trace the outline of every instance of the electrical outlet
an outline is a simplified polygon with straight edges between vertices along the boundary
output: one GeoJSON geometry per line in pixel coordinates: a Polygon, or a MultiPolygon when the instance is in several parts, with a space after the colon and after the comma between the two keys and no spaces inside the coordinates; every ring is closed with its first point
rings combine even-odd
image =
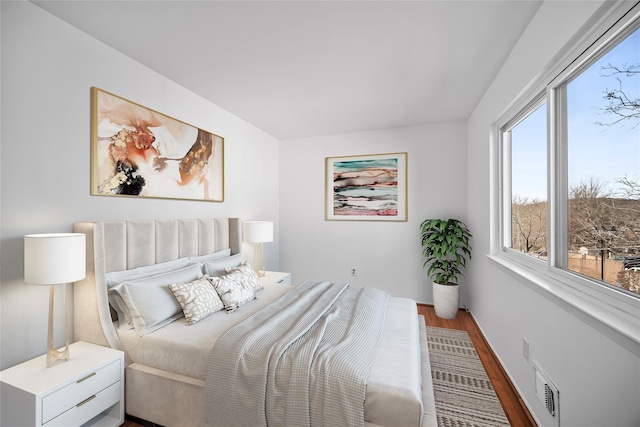
{"type": "Polygon", "coordinates": [[[523,356],[528,363],[530,359],[530,355],[529,350],[530,350],[529,341],[524,337],[523,336],[522,347],[522,352],[523,356]]]}
{"type": "Polygon", "coordinates": [[[357,276],[357,271],[355,267],[351,268],[351,276],[357,276]]]}

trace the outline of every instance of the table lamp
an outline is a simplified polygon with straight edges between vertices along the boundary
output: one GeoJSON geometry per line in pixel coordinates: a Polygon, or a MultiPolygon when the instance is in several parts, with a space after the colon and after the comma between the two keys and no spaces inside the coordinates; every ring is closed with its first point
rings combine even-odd
{"type": "Polygon", "coordinates": [[[254,267],[259,277],[263,277],[265,274],[264,243],[273,241],[273,222],[269,221],[245,221],[243,224],[243,241],[255,244],[254,245],[254,267]]]}
{"type": "Polygon", "coordinates": [[[66,298],[66,284],[83,279],[86,275],[85,250],[86,239],[83,233],[53,233],[51,234],[33,234],[24,236],[24,282],[28,285],[50,285],[49,303],[48,339],[46,365],[50,368],[57,359],[69,360],[69,331],[66,298]],[[53,336],[54,330],[54,307],[55,287],[59,284],[63,284],[63,291],[66,347],[61,351],[55,348],[53,336]]]}

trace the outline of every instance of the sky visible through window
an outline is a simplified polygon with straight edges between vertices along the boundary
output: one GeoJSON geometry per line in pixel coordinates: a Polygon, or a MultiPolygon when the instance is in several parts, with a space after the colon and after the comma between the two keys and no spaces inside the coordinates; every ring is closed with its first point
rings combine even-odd
{"type": "Polygon", "coordinates": [[[637,99],[640,95],[640,74],[629,75],[617,74],[606,76],[612,72],[606,68],[610,65],[623,68],[640,64],[640,30],[637,31],[583,72],[568,85],[567,96],[568,104],[569,142],[569,167],[568,171],[569,189],[592,178],[599,179],[609,189],[620,192],[620,184],[616,181],[626,176],[634,181],[640,179],[640,121],[636,119],[624,120],[614,124],[618,117],[603,110],[608,103],[603,97],[605,92],[617,89],[622,91],[631,99],[637,99]]]}
{"type": "Polygon", "coordinates": [[[539,201],[545,201],[547,197],[547,130],[546,126],[547,104],[545,103],[539,107],[516,126],[512,130],[512,197],[526,198],[528,202],[539,201]]]}
{"type": "Polygon", "coordinates": [[[535,258],[546,259],[547,245],[560,241],[566,248],[564,263],[566,269],[640,295],[640,106],[640,28],[636,30],[594,63],[578,71],[572,79],[566,82],[566,117],[551,118],[567,131],[567,140],[558,140],[559,147],[567,147],[567,164],[558,165],[558,172],[566,174],[568,187],[564,195],[567,207],[566,218],[562,219],[551,217],[552,221],[566,221],[567,233],[563,238],[548,235],[547,225],[547,167],[549,160],[547,153],[547,103],[542,104],[511,129],[511,248],[535,258]]]}
{"type": "MultiPolygon", "coordinates": [[[[605,92],[620,88],[631,99],[636,99],[640,94],[640,74],[604,76],[608,64],[619,67],[631,66],[640,64],[640,30],[637,30],[600,59],[577,76],[567,87],[569,135],[569,164],[568,175],[570,188],[593,179],[599,180],[608,189],[620,192],[623,187],[616,181],[626,176],[634,181],[640,179],[640,123],[638,119],[624,120],[616,124],[604,125],[616,120],[615,115],[604,112],[607,102],[604,98],[605,92]]],[[[514,197],[543,200],[547,200],[546,175],[546,109],[543,105],[513,129],[512,163],[513,167],[512,193],[514,197]]]]}

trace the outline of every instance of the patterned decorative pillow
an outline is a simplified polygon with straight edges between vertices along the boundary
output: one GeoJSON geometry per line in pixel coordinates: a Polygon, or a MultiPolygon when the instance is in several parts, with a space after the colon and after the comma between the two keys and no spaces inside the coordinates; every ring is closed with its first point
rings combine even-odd
{"type": "Polygon", "coordinates": [[[246,275],[241,271],[235,271],[223,276],[211,277],[208,278],[223,302],[224,306],[228,313],[235,311],[241,305],[251,300],[255,299],[255,294],[253,288],[246,280],[246,275]]]}
{"type": "Polygon", "coordinates": [[[183,283],[170,284],[169,287],[182,307],[186,321],[191,325],[203,319],[213,313],[223,309],[224,305],[216,291],[206,277],[202,277],[191,282],[183,283]]]}
{"type": "Polygon", "coordinates": [[[250,286],[255,291],[263,289],[263,284],[255,271],[249,263],[245,262],[240,267],[234,267],[226,268],[227,273],[231,273],[235,271],[239,271],[243,274],[246,285],[250,286]]]}

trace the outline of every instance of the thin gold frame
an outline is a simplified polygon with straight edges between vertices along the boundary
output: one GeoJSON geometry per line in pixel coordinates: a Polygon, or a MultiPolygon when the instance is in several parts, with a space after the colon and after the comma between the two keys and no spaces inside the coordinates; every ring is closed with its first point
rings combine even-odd
{"type": "Polygon", "coordinates": [[[224,202],[224,138],[95,87],[91,87],[91,195],[195,200],[224,202]]]}
{"type": "MultiPolygon", "coordinates": [[[[404,222],[408,221],[408,152],[398,152],[396,153],[388,153],[330,157],[325,158],[325,220],[354,221],[387,221],[404,222]],[[387,189],[395,188],[397,197],[394,205],[392,201],[388,201],[388,206],[383,206],[386,202],[380,201],[380,194],[373,197],[367,196],[358,196],[350,199],[358,199],[367,204],[374,206],[368,209],[363,205],[358,205],[357,201],[346,201],[343,194],[341,210],[336,209],[335,199],[337,193],[335,184],[336,162],[342,165],[352,162],[361,164],[363,172],[365,164],[371,164],[376,169],[384,169],[388,167],[375,167],[388,162],[389,160],[396,161],[395,180],[395,187],[391,181],[386,185],[387,189]],[[395,205],[396,214],[391,214],[393,209],[395,205]]],[[[366,192],[373,191],[379,192],[382,188],[386,188],[378,181],[376,185],[357,185],[350,188],[354,190],[367,188],[366,192]]],[[[390,167],[386,173],[394,169],[390,167]]],[[[381,196],[388,196],[387,192],[381,196]]]]}

